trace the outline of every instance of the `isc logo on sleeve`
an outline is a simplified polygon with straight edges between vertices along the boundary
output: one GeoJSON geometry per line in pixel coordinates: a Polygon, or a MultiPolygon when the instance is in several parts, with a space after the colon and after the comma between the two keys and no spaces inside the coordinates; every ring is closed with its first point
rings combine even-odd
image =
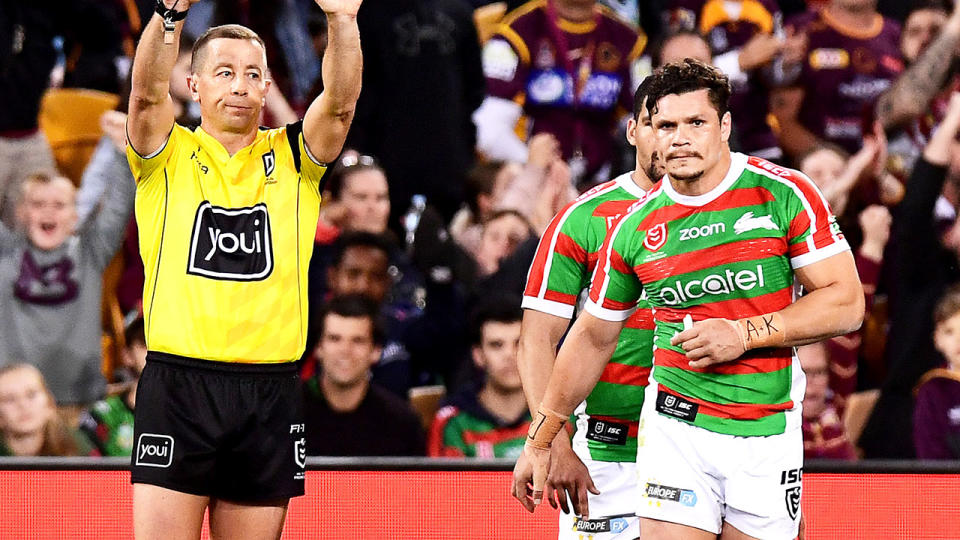
{"type": "Polygon", "coordinates": [[[187,273],[221,280],[244,281],[264,280],[272,272],[273,264],[270,223],[266,205],[261,203],[252,207],[235,209],[217,207],[204,200],[197,210],[191,241],[187,273]]]}

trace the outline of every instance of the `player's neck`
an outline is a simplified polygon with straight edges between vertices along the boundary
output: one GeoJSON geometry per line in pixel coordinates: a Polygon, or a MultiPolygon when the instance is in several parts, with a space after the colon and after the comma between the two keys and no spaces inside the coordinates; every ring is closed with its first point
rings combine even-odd
{"type": "Polygon", "coordinates": [[[5,436],[4,441],[11,454],[15,456],[34,456],[39,454],[44,442],[44,431],[38,431],[40,432],[23,435],[5,436]]]}
{"type": "Polygon", "coordinates": [[[876,15],[876,9],[868,7],[860,9],[852,9],[840,6],[835,3],[830,3],[825,9],[830,16],[838,23],[848,28],[866,29],[872,27],[874,23],[876,15]]]}
{"type": "Polygon", "coordinates": [[[698,196],[706,194],[718,186],[726,176],[732,165],[731,153],[728,148],[724,148],[721,152],[720,158],[714,166],[708,170],[699,178],[695,180],[683,181],[669,179],[674,190],[678,193],[685,196],[698,196]]]}
{"type": "Polygon", "coordinates": [[[369,382],[366,378],[357,384],[349,386],[343,386],[334,384],[325,377],[321,377],[321,388],[324,396],[331,409],[337,412],[351,412],[357,409],[365,397],[369,388],[369,382]]]}
{"type": "Polygon", "coordinates": [[[495,416],[506,422],[512,422],[522,415],[529,408],[525,397],[521,389],[513,390],[507,390],[499,389],[490,384],[486,384],[481,390],[478,397],[480,404],[489,412],[495,416]]]}
{"type": "Polygon", "coordinates": [[[200,128],[209,135],[220,143],[226,150],[231,157],[245,147],[253,143],[257,135],[257,130],[255,125],[253,129],[246,132],[238,133],[219,129],[210,122],[202,120],[200,128]]]}
{"type": "Polygon", "coordinates": [[[586,22],[594,19],[595,2],[585,2],[582,0],[554,0],[556,7],[558,16],[563,19],[573,22],[586,22]]]}
{"type": "Polygon", "coordinates": [[[637,166],[631,174],[632,181],[643,191],[649,191],[652,187],[656,180],[650,179],[644,171],[638,166],[637,166]]]}

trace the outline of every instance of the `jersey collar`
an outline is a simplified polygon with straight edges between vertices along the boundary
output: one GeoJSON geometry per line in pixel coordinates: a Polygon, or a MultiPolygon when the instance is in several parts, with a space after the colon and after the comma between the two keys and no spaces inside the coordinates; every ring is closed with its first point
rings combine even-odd
{"type": "Polygon", "coordinates": [[[201,144],[208,153],[217,160],[223,163],[227,162],[234,157],[249,154],[266,131],[262,129],[258,129],[255,139],[248,145],[240,149],[232,157],[222,143],[206,132],[199,126],[195,128],[195,133],[201,144]]]}
{"type": "Polygon", "coordinates": [[[664,192],[674,201],[683,205],[699,207],[711,202],[716,199],[723,193],[730,188],[743,172],[747,163],[747,156],[741,153],[735,152],[731,152],[731,161],[729,170],[721,182],[714,188],[708,192],[701,195],[693,196],[680,194],[674,189],[672,184],[667,176],[662,183],[664,192]]]}
{"type": "Polygon", "coordinates": [[[646,192],[639,187],[633,180],[632,175],[634,171],[630,171],[615,178],[614,181],[618,186],[637,198],[640,198],[644,196],[646,192]]]}

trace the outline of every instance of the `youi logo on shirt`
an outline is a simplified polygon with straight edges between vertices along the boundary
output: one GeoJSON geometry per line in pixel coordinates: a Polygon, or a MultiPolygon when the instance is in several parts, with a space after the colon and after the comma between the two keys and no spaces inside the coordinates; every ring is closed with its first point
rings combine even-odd
{"type": "Polygon", "coordinates": [[[193,228],[187,273],[216,279],[238,281],[255,281],[264,279],[272,273],[273,263],[270,223],[266,205],[261,203],[251,207],[234,209],[218,207],[205,200],[198,208],[193,228]]]}

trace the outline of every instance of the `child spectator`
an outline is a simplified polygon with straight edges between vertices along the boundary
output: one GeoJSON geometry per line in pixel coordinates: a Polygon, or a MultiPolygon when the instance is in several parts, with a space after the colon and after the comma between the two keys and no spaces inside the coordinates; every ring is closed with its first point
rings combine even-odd
{"type": "Polygon", "coordinates": [[[517,362],[522,313],[519,298],[502,297],[491,299],[479,307],[472,326],[476,330],[472,352],[474,363],[484,374],[484,385],[453,395],[437,413],[430,430],[428,441],[428,454],[433,457],[517,458],[522,451],[530,421],[528,408],[522,388],[517,362]]]}
{"type": "Polygon", "coordinates": [[[917,457],[921,459],[960,459],[960,286],[952,286],[937,305],[934,314],[935,329],[934,334],[934,344],[937,350],[946,360],[946,366],[933,369],[924,374],[917,387],[917,396],[914,414],[914,427],[913,436],[917,457]]]}
{"type": "Polygon", "coordinates": [[[804,446],[804,455],[806,459],[816,458],[850,460],[856,460],[856,454],[853,446],[846,435],[843,422],[832,401],[833,395],[828,386],[830,358],[824,342],[819,342],[797,348],[797,354],[806,377],[806,390],[802,405],[803,422],[802,427],[804,446]]]}
{"type": "Polygon", "coordinates": [[[125,330],[126,345],[122,355],[122,366],[125,372],[131,374],[133,378],[122,384],[119,391],[95,403],[80,416],[80,428],[98,449],[100,454],[106,456],[130,456],[134,443],[134,411],[136,403],[136,393],[139,377],[146,363],[147,350],[144,333],[144,323],[142,318],[137,318],[125,330]]]}
{"type": "Polygon", "coordinates": [[[26,364],[11,364],[0,368],[0,456],[66,456],[91,455],[94,451],[92,447],[79,432],[67,427],[57,412],[54,399],[37,367],[26,364]]]}
{"type": "Polygon", "coordinates": [[[18,217],[22,227],[22,235],[0,226],[0,334],[0,358],[17,358],[40,369],[59,405],[78,405],[92,402],[103,394],[105,382],[101,374],[101,317],[102,273],[117,249],[126,224],[133,209],[135,185],[127,176],[114,178],[98,213],[77,228],[76,194],[73,184],[65,177],[34,174],[24,182],[18,217]]]}

